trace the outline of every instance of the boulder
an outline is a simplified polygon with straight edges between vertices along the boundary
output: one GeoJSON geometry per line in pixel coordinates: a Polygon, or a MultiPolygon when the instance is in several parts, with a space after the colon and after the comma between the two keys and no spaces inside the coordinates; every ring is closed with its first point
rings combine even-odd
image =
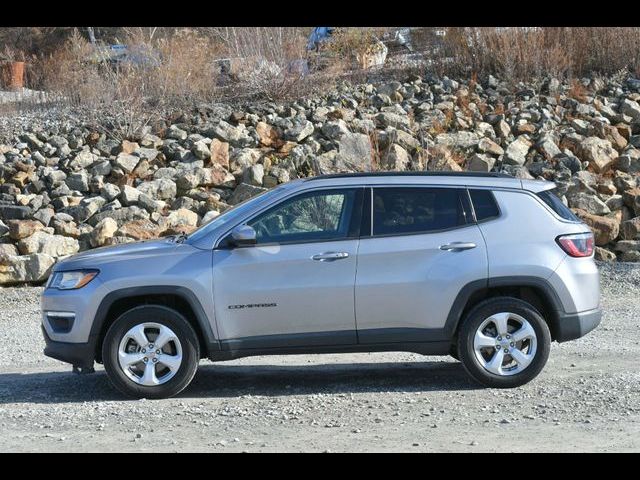
{"type": "Polygon", "coordinates": [[[470,171],[485,172],[489,172],[493,167],[495,163],[496,159],[489,155],[483,154],[475,154],[470,157],[468,162],[467,169],[470,171]]]}
{"type": "Polygon", "coordinates": [[[346,164],[351,165],[357,171],[371,171],[372,150],[371,141],[368,135],[360,133],[350,133],[342,136],[338,143],[338,152],[341,158],[346,164]]]}
{"type": "Polygon", "coordinates": [[[601,246],[605,245],[615,240],[618,236],[620,229],[620,225],[616,219],[602,216],[593,215],[581,209],[575,209],[575,213],[591,228],[594,234],[596,245],[601,246]]]}
{"type": "Polygon", "coordinates": [[[175,182],[169,179],[163,178],[145,182],[144,182],[137,186],[138,191],[151,197],[166,200],[175,198],[177,193],[177,187],[175,182]]]}
{"type": "Polygon", "coordinates": [[[640,188],[634,188],[627,190],[623,191],[622,195],[624,204],[635,213],[636,216],[640,216],[640,188]]]}
{"type": "Polygon", "coordinates": [[[10,238],[17,241],[28,237],[32,235],[36,232],[41,230],[45,227],[40,221],[32,220],[11,220],[7,222],[9,229],[9,234],[10,238]]]}
{"type": "Polygon", "coordinates": [[[213,135],[221,141],[225,142],[234,147],[239,148],[247,147],[253,145],[254,141],[248,133],[244,125],[233,126],[224,121],[220,121],[218,125],[213,130],[213,135]]]}
{"type": "Polygon", "coordinates": [[[0,219],[7,220],[13,220],[11,219],[21,220],[28,219],[31,215],[31,209],[26,206],[6,205],[0,204],[0,219]]]}
{"type": "Polygon", "coordinates": [[[437,145],[430,149],[429,150],[429,156],[426,169],[436,171],[462,171],[461,166],[456,163],[452,156],[450,150],[445,146],[441,145],[437,145]]]}
{"type": "Polygon", "coordinates": [[[98,222],[89,236],[89,241],[91,246],[95,248],[106,245],[108,240],[113,237],[118,228],[118,224],[114,219],[107,217],[98,222]]]}
{"type": "Polygon", "coordinates": [[[210,145],[210,160],[213,165],[219,165],[225,168],[229,169],[229,143],[221,141],[214,137],[210,145]]]}
{"type": "Polygon", "coordinates": [[[56,261],[54,257],[43,253],[37,253],[35,254],[17,256],[0,254],[0,285],[7,285],[32,282],[37,283],[45,281],[48,277],[52,268],[56,261]]]}
{"type": "Polygon", "coordinates": [[[596,137],[587,137],[579,145],[580,156],[581,156],[583,160],[589,162],[589,165],[597,172],[603,172],[609,169],[618,156],[610,141],[596,137]]]}
{"type": "Polygon", "coordinates": [[[640,215],[629,220],[622,222],[620,226],[621,238],[624,240],[635,240],[640,239],[640,215]]]}
{"type": "Polygon", "coordinates": [[[128,174],[132,172],[140,161],[140,157],[130,154],[122,153],[117,156],[113,162],[114,166],[118,167],[128,174]]]}
{"type": "Polygon", "coordinates": [[[498,156],[504,154],[504,149],[499,145],[492,140],[486,137],[479,140],[477,148],[480,153],[485,153],[498,156]]]}
{"type": "Polygon", "coordinates": [[[382,154],[380,160],[380,167],[385,170],[398,171],[405,171],[410,166],[411,158],[406,150],[397,144],[391,144],[382,154]]]}
{"type": "Polygon", "coordinates": [[[616,260],[616,254],[613,252],[604,248],[596,246],[595,249],[595,255],[594,255],[596,260],[606,262],[612,262],[616,260]]]}
{"type": "Polygon", "coordinates": [[[288,140],[296,142],[300,142],[311,135],[314,131],[314,127],[312,123],[305,119],[301,119],[303,120],[296,121],[293,126],[285,130],[284,135],[286,140],[288,140]]]}
{"type": "Polygon", "coordinates": [[[473,148],[478,144],[480,139],[475,132],[460,131],[459,132],[449,133],[444,133],[437,135],[435,139],[436,143],[455,149],[468,149],[473,148]]]}
{"type": "Polygon", "coordinates": [[[227,202],[231,205],[235,205],[245,200],[263,192],[268,189],[250,185],[245,183],[241,183],[236,188],[231,196],[227,202]]]}
{"type": "Polygon", "coordinates": [[[504,162],[511,165],[523,165],[526,161],[526,157],[532,144],[526,135],[523,135],[518,137],[508,145],[505,153],[504,162]]]}
{"type": "Polygon", "coordinates": [[[158,225],[161,231],[161,236],[166,230],[170,230],[180,232],[182,227],[186,227],[185,230],[187,233],[197,226],[199,219],[198,215],[194,212],[187,209],[182,208],[172,212],[167,217],[161,217],[158,221],[158,225]]]}
{"type": "Polygon", "coordinates": [[[79,244],[77,240],[72,238],[52,234],[41,231],[37,231],[29,237],[20,240],[17,244],[18,249],[22,255],[27,255],[41,253],[55,257],[61,257],[73,254],[79,252],[79,244]]]}
{"type": "Polygon", "coordinates": [[[580,192],[567,198],[570,207],[583,210],[593,215],[605,215],[611,212],[605,203],[596,196],[588,193],[580,192]]]}
{"type": "Polygon", "coordinates": [[[147,240],[159,237],[161,231],[159,226],[150,220],[138,220],[130,222],[123,225],[115,232],[115,236],[129,237],[135,240],[147,240]]]}
{"type": "Polygon", "coordinates": [[[638,102],[628,99],[624,99],[620,106],[620,111],[621,113],[630,117],[636,122],[640,122],[640,105],[638,102]]]}
{"type": "Polygon", "coordinates": [[[256,164],[249,167],[244,171],[243,176],[243,182],[255,186],[263,186],[264,168],[262,164],[256,164]]]}

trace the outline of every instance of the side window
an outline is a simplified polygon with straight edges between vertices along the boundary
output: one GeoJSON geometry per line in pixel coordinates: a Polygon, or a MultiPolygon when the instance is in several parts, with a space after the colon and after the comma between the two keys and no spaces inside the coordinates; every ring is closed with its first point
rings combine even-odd
{"type": "Polygon", "coordinates": [[[543,201],[554,211],[562,218],[569,221],[580,222],[581,220],[565,205],[557,194],[555,189],[543,191],[538,193],[537,196],[543,201]]]}
{"type": "Polygon", "coordinates": [[[404,234],[435,231],[452,228],[466,223],[464,211],[460,196],[461,189],[406,187],[396,188],[375,188],[373,202],[373,235],[404,234]]]}
{"type": "Polygon", "coordinates": [[[359,223],[360,219],[352,221],[357,194],[355,189],[347,190],[328,190],[311,192],[299,195],[278,205],[248,222],[256,231],[258,244],[273,243],[320,241],[327,240],[336,240],[354,236],[352,225],[359,223]]]}
{"type": "Polygon", "coordinates": [[[495,198],[490,190],[470,189],[469,191],[476,216],[476,220],[479,222],[485,220],[498,217],[500,214],[495,198]]]}

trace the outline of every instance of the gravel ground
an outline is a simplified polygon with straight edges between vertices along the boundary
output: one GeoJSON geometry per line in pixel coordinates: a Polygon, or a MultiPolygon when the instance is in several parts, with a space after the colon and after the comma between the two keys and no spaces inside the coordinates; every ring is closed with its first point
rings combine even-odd
{"type": "Polygon", "coordinates": [[[43,357],[39,321],[39,288],[0,288],[0,451],[340,451],[640,451],[640,373],[637,360],[640,354],[640,265],[618,264],[601,266],[605,316],[599,329],[577,341],[553,345],[548,365],[538,378],[526,386],[511,390],[488,390],[471,383],[461,365],[448,357],[427,357],[402,353],[357,354],[250,358],[218,363],[203,362],[191,386],[176,398],[158,401],[124,400],[112,389],[102,368],[92,375],[73,375],[68,365],[43,357]]]}

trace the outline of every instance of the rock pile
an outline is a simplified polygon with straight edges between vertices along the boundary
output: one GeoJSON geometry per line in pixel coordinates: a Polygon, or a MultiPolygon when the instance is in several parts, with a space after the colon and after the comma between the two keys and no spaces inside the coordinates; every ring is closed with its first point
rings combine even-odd
{"type": "Polygon", "coordinates": [[[543,178],[557,182],[559,194],[595,232],[598,259],[640,262],[640,81],[594,78],[571,84],[549,79],[539,85],[510,86],[492,77],[482,84],[416,76],[399,81],[353,85],[341,82],[330,94],[286,104],[258,103],[239,108],[224,104],[204,105],[153,128],[147,127],[133,140],[117,141],[77,118],[59,122],[33,122],[0,144],[0,284],[44,281],[56,260],[83,250],[192,231],[229,207],[263,190],[298,177],[346,171],[396,170],[504,171],[521,178],[543,178]]]}

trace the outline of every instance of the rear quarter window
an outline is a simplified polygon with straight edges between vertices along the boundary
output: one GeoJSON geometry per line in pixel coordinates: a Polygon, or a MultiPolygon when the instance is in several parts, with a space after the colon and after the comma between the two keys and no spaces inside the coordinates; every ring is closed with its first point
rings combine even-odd
{"type": "Polygon", "coordinates": [[[569,221],[580,222],[582,221],[565,205],[557,194],[555,189],[551,189],[553,190],[548,190],[537,193],[537,196],[557,214],[562,218],[569,221]]]}
{"type": "Polygon", "coordinates": [[[469,192],[475,213],[477,222],[499,217],[500,212],[493,194],[490,190],[470,189],[469,192]]]}

